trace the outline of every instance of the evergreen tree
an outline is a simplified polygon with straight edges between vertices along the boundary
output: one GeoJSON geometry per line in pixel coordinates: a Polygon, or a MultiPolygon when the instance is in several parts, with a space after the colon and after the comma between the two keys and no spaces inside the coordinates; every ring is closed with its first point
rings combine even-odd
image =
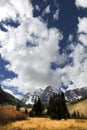
{"type": "Polygon", "coordinates": [[[64,119],[69,118],[69,114],[66,104],[64,94],[62,91],[61,93],[57,94],[53,94],[52,98],[51,96],[50,99],[48,109],[48,114],[49,114],[51,118],[55,119],[59,119],[64,118],[64,119]]]}
{"type": "Polygon", "coordinates": [[[30,118],[31,117],[35,117],[35,113],[31,110],[29,113],[30,118]]]}
{"type": "Polygon", "coordinates": [[[61,114],[61,118],[65,118],[63,119],[69,118],[70,115],[69,114],[66,104],[65,97],[63,92],[61,92],[60,96],[60,100],[61,112],[60,110],[61,114]]]}
{"type": "Polygon", "coordinates": [[[75,118],[76,120],[77,116],[75,110],[72,115],[72,118],[75,118]]]}
{"type": "Polygon", "coordinates": [[[44,109],[44,107],[42,103],[41,102],[40,98],[37,99],[39,100],[35,100],[35,102],[33,106],[32,110],[35,114],[35,116],[40,116],[42,113],[44,109]]]}
{"type": "Polygon", "coordinates": [[[16,105],[16,110],[19,111],[20,111],[20,103],[18,101],[16,105]]]}
{"type": "Polygon", "coordinates": [[[28,114],[28,111],[26,107],[25,110],[25,114],[28,114]]]}

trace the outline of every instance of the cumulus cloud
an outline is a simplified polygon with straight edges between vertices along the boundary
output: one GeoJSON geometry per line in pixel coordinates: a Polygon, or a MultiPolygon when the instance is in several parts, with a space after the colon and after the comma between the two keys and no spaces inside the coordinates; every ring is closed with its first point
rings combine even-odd
{"type": "MultiPolygon", "coordinates": [[[[6,4],[5,1],[0,8],[0,12],[3,12],[2,14],[0,13],[0,20],[3,21],[11,19],[15,21],[19,20],[20,24],[17,28],[11,27],[11,26],[4,23],[3,27],[7,29],[7,32],[0,30],[0,53],[3,59],[9,62],[5,67],[8,71],[10,71],[14,72],[17,76],[17,77],[9,79],[2,81],[2,85],[9,86],[18,87],[18,91],[25,93],[28,91],[30,91],[34,90],[38,88],[44,88],[48,86],[48,85],[52,85],[56,87],[60,86],[62,81],[65,85],[68,85],[69,81],[74,81],[77,87],[82,87],[86,85],[87,69],[86,70],[87,61],[87,57],[86,52],[84,46],[78,43],[77,45],[72,47],[72,52],[71,54],[67,56],[67,54],[60,54],[59,51],[60,47],[59,44],[63,37],[61,33],[58,29],[54,27],[48,29],[47,24],[40,17],[34,18],[33,15],[33,8],[30,1],[28,0],[22,1],[24,0],[18,0],[16,3],[15,0],[9,0],[6,4]],[[60,67],[55,69],[51,68],[51,63],[55,63],[58,65],[65,64],[68,58],[72,58],[73,59],[73,63],[67,65],[62,68],[60,67]]],[[[86,18],[84,19],[79,19],[77,36],[80,33],[86,33],[87,29],[86,28],[86,18]],[[85,22],[82,21],[84,20],[85,22]]],[[[83,41],[83,39],[79,36],[78,40],[82,41],[84,43],[82,44],[86,44],[86,41],[83,41]]],[[[49,5],[46,9],[47,14],[49,11],[49,5]]],[[[70,36],[69,40],[71,41],[72,40],[72,36],[70,36]]],[[[57,18],[58,14],[57,16],[54,18],[57,18]]]]}
{"type": "Polygon", "coordinates": [[[79,36],[78,34],[78,39],[83,45],[87,46],[87,18],[85,17],[81,18],[78,18],[79,21],[78,26],[78,30],[79,36]]]}
{"type": "Polygon", "coordinates": [[[40,8],[37,4],[35,7],[36,10],[40,11],[40,8]]]}
{"type": "MultiPolygon", "coordinates": [[[[66,82],[67,84],[67,80],[68,78],[70,82],[71,80],[74,84],[74,87],[82,87],[87,86],[87,80],[86,82],[87,76],[87,51],[86,49],[87,45],[87,19],[86,17],[80,18],[79,16],[78,20],[78,24],[77,26],[78,28],[76,36],[77,34],[77,41],[78,41],[76,45],[73,45],[73,43],[71,45],[72,53],[68,56],[73,59],[73,63],[70,65],[65,66],[63,69],[63,70],[65,73],[66,74],[64,78],[63,76],[63,82],[66,82]]],[[[87,8],[87,1],[85,0],[76,0],[75,4],[76,4],[77,7],[80,7],[87,8]]],[[[69,38],[69,42],[72,42],[72,39],[73,37],[70,33],[69,38]]],[[[73,86],[70,85],[68,86],[73,88],[73,86]]]]}
{"type": "MultiPolygon", "coordinates": [[[[68,56],[73,59],[73,62],[71,66],[69,65],[64,67],[63,70],[66,74],[66,78],[62,79],[64,80],[63,83],[65,80],[65,83],[68,78],[70,80],[68,81],[73,81],[75,85],[75,87],[82,87],[87,86],[87,80],[86,82],[87,76],[87,52],[86,48],[87,46],[87,25],[86,27],[87,22],[87,18],[85,17],[81,18],[78,18],[78,23],[77,27],[78,25],[77,36],[77,41],[78,41],[76,45],[71,44],[72,53],[68,56]]],[[[69,40],[71,43],[72,39],[72,35],[69,36],[69,40]]]]}
{"type": "Polygon", "coordinates": [[[86,46],[87,46],[87,35],[85,34],[81,34],[78,36],[78,40],[83,44],[86,46]]]}
{"type": "Polygon", "coordinates": [[[0,21],[4,20],[9,19],[17,20],[19,18],[20,21],[24,19],[26,18],[24,17],[28,18],[32,17],[33,14],[32,13],[33,8],[31,4],[28,0],[25,1],[27,2],[22,1],[24,0],[18,0],[16,3],[15,0],[7,0],[9,1],[4,0],[0,0],[0,13],[1,11],[0,16],[0,21]]]}
{"type": "Polygon", "coordinates": [[[76,0],[76,2],[75,3],[77,7],[80,7],[87,8],[87,0],[76,0]]]}
{"type": "Polygon", "coordinates": [[[4,91],[11,94],[12,95],[14,95],[12,91],[8,89],[4,89],[4,91]]]}
{"type": "Polygon", "coordinates": [[[20,95],[15,94],[17,95],[15,95],[13,91],[9,89],[4,89],[4,91],[12,95],[16,98],[18,99],[22,99],[22,96],[20,95]]]}
{"type": "Polygon", "coordinates": [[[68,38],[68,41],[71,42],[72,42],[73,38],[73,35],[71,33],[68,38]]]}
{"type": "Polygon", "coordinates": [[[54,20],[58,20],[59,13],[59,9],[57,9],[54,14],[53,17],[54,20]]]}
{"type": "Polygon", "coordinates": [[[58,63],[63,62],[64,56],[65,55],[62,56],[58,54],[59,48],[59,42],[63,37],[59,30],[55,28],[52,28],[48,29],[47,27],[47,23],[46,23],[40,18],[34,18],[33,15],[33,8],[30,2],[28,4],[28,1],[23,2],[19,0],[18,1],[16,4],[14,0],[13,0],[7,3],[4,8],[5,11],[7,9],[7,5],[11,7],[13,7],[12,8],[8,8],[8,14],[7,14],[1,18],[2,20],[11,19],[9,18],[13,19],[13,17],[10,13],[12,9],[13,8],[15,21],[18,19],[20,20],[20,25],[16,28],[9,26],[5,24],[3,26],[9,31],[5,32],[4,32],[0,30],[0,37],[1,35],[0,42],[0,47],[1,45],[0,52],[3,59],[9,62],[10,63],[4,67],[9,71],[11,71],[18,75],[18,77],[11,79],[7,79],[2,82],[3,85],[12,86],[17,86],[19,91],[24,92],[35,89],[41,87],[45,87],[50,84],[52,84],[58,86],[59,83],[60,85],[60,81],[57,75],[52,69],[51,71],[51,62],[55,62],[58,61],[58,63]],[[16,19],[16,15],[17,13],[17,17],[16,19]],[[15,7],[15,11],[14,9],[15,7]],[[22,13],[21,11],[22,9],[22,13]]]}
{"type": "Polygon", "coordinates": [[[84,18],[78,18],[79,21],[78,26],[78,33],[87,33],[87,17],[82,17],[84,18]]]}
{"type": "Polygon", "coordinates": [[[43,17],[45,14],[49,14],[50,12],[50,5],[48,5],[44,10],[42,14],[43,17]]]}
{"type": "Polygon", "coordinates": [[[86,82],[87,76],[87,66],[86,68],[87,64],[87,55],[86,50],[84,46],[78,43],[77,46],[73,46],[73,51],[70,55],[69,58],[70,56],[73,60],[73,64],[71,65],[67,65],[63,68],[62,69],[58,69],[58,71],[61,71],[58,73],[61,73],[61,80],[65,85],[69,85],[70,89],[69,87],[70,90],[73,86],[70,86],[69,84],[69,81],[72,81],[74,84],[74,87],[78,87],[76,88],[80,87],[78,88],[82,87],[87,86],[87,80],[86,82]]]}

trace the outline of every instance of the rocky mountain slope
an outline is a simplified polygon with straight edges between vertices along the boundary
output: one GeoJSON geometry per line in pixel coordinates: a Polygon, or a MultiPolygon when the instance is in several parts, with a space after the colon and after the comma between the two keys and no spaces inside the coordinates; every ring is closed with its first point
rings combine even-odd
{"type": "MultiPolygon", "coordinates": [[[[33,104],[36,98],[37,99],[39,96],[41,100],[43,103],[48,103],[50,98],[51,95],[52,97],[53,93],[60,93],[61,92],[61,88],[55,88],[51,86],[49,86],[48,87],[47,86],[44,90],[40,89],[37,90],[33,92],[35,93],[30,94],[32,93],[28,93],[25,95],[24,96],[22,100],[23,103],[28,104],[33,104]]],[[[65,95],[66,101],[71,102],[75,101],[85,96],[87,96],[87,87],[82,87],[84,88],[78,88],[71,90],[69,90],[65,91],[65,95]]]]}
{"type": "Polygon", "coordinates": [[[71,90],[69,90],[65,92],[65,96],[67,101],[72,102],[84,97],[87,96],[87,87],[82,87],[84,88],[78,88],[71,90]]]}

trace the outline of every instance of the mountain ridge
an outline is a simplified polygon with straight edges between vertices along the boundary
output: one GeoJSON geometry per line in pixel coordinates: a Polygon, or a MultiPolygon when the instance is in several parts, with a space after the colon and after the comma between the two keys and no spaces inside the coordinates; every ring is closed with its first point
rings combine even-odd
{"type": "MultiPolygon", "coordinates": [[[[44,104],[49,102],[50,96],[54,95],[53,94],[53,93],[57,93],[57,94],[61,92],[62,91],[61,88],[57,88],[50,86],[46,87],[43,91],[40,87],[40,91],[38,89],[39,93],[36,93],[36,96],[35,94],[34,96],[35,93],[34,92],[30,97],[30,93],[25,94],[22,100],[20,100],[26,104],[31,103],[29,104],[33,104],[35,99],[37,99],[39,96],[41,100],[44,104]],[[40,92],[41,91],[41,94],[40,92]]],[[[84,88],[76,88],[71,90],[67,90],[64,92],[66,101],[69,102],[73,102],[78,100],[83,97],[87,95],[87,87],[82,87],[84,88]]],[[[37,91],[36,89],[35,91],[37,91]]]]}

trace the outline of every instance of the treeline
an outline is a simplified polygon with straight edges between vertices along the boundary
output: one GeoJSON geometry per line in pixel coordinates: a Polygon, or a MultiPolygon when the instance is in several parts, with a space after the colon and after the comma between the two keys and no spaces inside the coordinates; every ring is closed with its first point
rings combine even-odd
{"type": "MultiPolygon", "coordinates": [[[[58,94],[53,94],[52,98],[51,96],[50,98],[48,106],[46,109],[47,109],[46,115],[49,116],[51,117],[49,118],[56,119],[63,119],[61,118],[66,119],[70,117],[70,115],[66,105],[64,93],[62,92],[58,94]]],[[[37,101],[36,99],[35,102],[33,106],[31,112],[30,110],[29,116],[33,117],[36,116],[43,116],[43,112],[45,108],[44,107],[44,106],[41,101],[39,97],[37,101]]]]}
{"type": "Polygon", "coordinates": [[[66,105],[64,94],[62,91],[60,94],[55,94],[51,97],[50,98],[49,104],[48,107],[48,113],[51,118],[56,119],[63,119],[61,118],[66,119],[70,117],[70,115],[66,105]]]}
{"type": "MultiPolygon", "coordinates": [[[[32,109],[29,113],[27,105],[25,108],[25,113],[28,117],[28,115],[31,117],[50,117],[52,119],[60,119],[58,120],[63,119],[70,119],[68,118],[75,119],[87,119],[87,118],[86,116],[82,114],[77,111],[72,111],[74,112],[70,114],[67,107],[65,97],[63,92],[62,92],[58,94],[55,94],[54,92],[53,96],[51,96],[48,104],[42,104],[42,103],[39,97],[37,98],[39,99],[36,99],[32,107],[32,109]]],[[[21,105],[20,107],[19,101],[16,106],[16,110],[19,111],[20,111],[21,105]]]]}
{"type": "MultiPolygon", "coordinates": [[[[87,119],[87,117],[84,115],[80,113],[78,112],[80,111],[72,111],[74,112],[70,114],[67,107],[65,97],[63,92],[62,92],[58,94],[55,94],[54,92],[53,96],[51,96],[48,104],[42,104],[42,103],[39,97],[38,98],[37,100],[36,98],[34,105],[33,103],[32,110],[29,112],[26,105],[25,110],[25,114],[29,115],[31,117],[44,117],[42,116],[46,117],[50,117],[52,119],[60,119],[58,120],[63,119],[69,119],[67,118],[76,119],[87,119]]],[[[20,111],[21,106],[19,105],[21,104],[17,103],[16,110],[19,111],[20,111]]]]}

